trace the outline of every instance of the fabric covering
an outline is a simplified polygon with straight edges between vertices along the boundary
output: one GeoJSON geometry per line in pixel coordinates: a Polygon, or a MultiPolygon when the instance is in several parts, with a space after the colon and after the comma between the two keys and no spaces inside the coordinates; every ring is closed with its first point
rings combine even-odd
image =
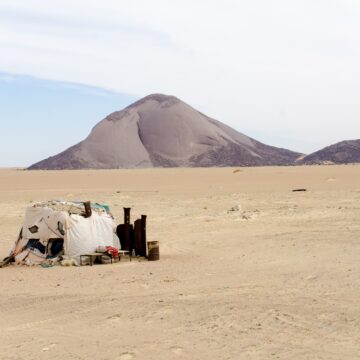
{"type": "MultiPolygon", "coordinates": [[[[116,225],[114,220],[110,213],[106,211],[93,211],[91,217],[86,218],[78,214],[74,214],[67,211],[59,211],[44,204],[34,204],[26,209],[22,230],[19,237],[10,253],[15,259],[16,263],[20,264],[33,265],[40,264],[52,255],[48,248],[49,242],[51,244],[54,239],[60,240],[64,239],[64,257],[72,259],[79,263],[80,255],[95,252],[98,246],[120,248],[120,243],[116,233],[116,225]],[[45,253],[40,252],[39,249],[43,250],[46,249],[45,253]]],[[[63,208],[65,202],[59,202],[63,208]]]]}
{"type": "Polygon", "coordinates": [[[98,246],[112,246],[119,248],[120,246],[119,241],[115,233],[116,227],[114,220],[108,215],[99,215],[95,213],[89,218],[84,218],[78,215],[74,215],[70,216],[70,225],[65,238],[65,254],[72,258],[76,258],[83,254],[91,252],[95,252],[98,246]]]}

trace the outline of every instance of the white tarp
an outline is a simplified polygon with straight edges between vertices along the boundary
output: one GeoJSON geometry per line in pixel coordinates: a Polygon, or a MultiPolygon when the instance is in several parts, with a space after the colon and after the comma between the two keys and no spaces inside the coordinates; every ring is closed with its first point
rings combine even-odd
{"type": "Polygon", "coordinates": [[[119,249],[120,247],[119,241],[115,233],[116,231],[116,225],[113,219],[109,215],[105,214],[100,215],[94,212],[91,217],[87,218],[77,215],[71,215],[69,220],[70,224],[69,228],[66,233],[65,240],[65,254],[72,258],[77,258],[82,254],[94,252],[98,246],[112,246],[119,249]]]}

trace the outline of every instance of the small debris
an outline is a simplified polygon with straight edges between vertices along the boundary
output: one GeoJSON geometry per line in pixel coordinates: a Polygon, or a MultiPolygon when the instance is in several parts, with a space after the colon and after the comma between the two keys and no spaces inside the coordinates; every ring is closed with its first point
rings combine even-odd
{"type": "Polygon", "coordinates": [[[227,213],[238,212],[242,210],[241,205],[237,205],[235,206],[230,209],[229,209],[227,213]]]}
{"type": "Polygon", "coordinates": [[[43,346],[42,351],[45,352],[49,351],[50,350],[55,347],[56,347],[57,344],[53,343],[53,344],[48,345],[50,346],[44,347],[43,346]]]}
{"type": "Polygon", "coordinates": [[[308,190],[304,188],[300,188],[302,189],[293,189],[292,192],[305,192],[308,190]]]}
{"type": "Polygon", "coordinates": [[[73,259],[64,259],[66,260],[62,260],[60,264],[63,266],[67,267],[76,266],[77,266],[77,264],[75,260],[73,259]]]}

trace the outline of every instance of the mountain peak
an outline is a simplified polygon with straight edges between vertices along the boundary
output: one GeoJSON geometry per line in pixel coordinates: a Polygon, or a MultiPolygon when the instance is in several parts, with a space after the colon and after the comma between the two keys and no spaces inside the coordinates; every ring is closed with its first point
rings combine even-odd
{"type": "Polygon", "coordinates": [[[110,168],[176,167],[247,166],[292,164],[301,155],[290,151],[269,146],[256,141],[220,122],[210,118],[199,112],[176,97],[162,94],[151,94],[122,110],[111,114],[93,128],[92,132],[85,140],[61,153],[31,166],[30,169],[70,169],[93,168],[101,169],[110,168]]]}
{"type": "Polygon", "coordinates": [[[156,94],[151,94],[139,100],[128,106],[125,110],[138,107],[148,102],[156,102],[162,105],[165,104],[169,105],[173,105],[181,102],[181,100],[174,96],[170,95],[160,94],[154,93],[156,94]]]}
{"type": "Polygon", "coordinates": [[[180,101],[179,99],[172,95],[167,95],[159,93],[155,93],[144,97],[142,100],[146,100],[144,101],[151,100],[156,101],[161,103],[162,102],[172,100],[176,100],[180,101]]]}

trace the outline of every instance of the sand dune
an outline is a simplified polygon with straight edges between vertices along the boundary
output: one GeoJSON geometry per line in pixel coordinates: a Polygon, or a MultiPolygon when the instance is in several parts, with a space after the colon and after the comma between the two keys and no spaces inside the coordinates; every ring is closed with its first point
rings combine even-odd
{"type": "Polygon", "coordinates": [[[131,206],[133,218],[143,213],[148,215],[149,239],[161,241],[161,262],[137,262],[77,268],[0,268],[0,339],[1,359],[158,359],[359,359],[360,322],[358,314],[360,267],[359,263],[360,209],[360,166],[305,167],[235,168],[209,169],[161,169],[90,171],[28,171],[0,170],[0,230],[1,234],[0,255],[5,256],[18,232],[25,207],[30,201],[55,198],[74,199],[92,199],[109,203],[117,218],[122,220],[122,206],[131,206]],[[308,192],[293,193],[292,189],[308,188],[308,192]]]}

